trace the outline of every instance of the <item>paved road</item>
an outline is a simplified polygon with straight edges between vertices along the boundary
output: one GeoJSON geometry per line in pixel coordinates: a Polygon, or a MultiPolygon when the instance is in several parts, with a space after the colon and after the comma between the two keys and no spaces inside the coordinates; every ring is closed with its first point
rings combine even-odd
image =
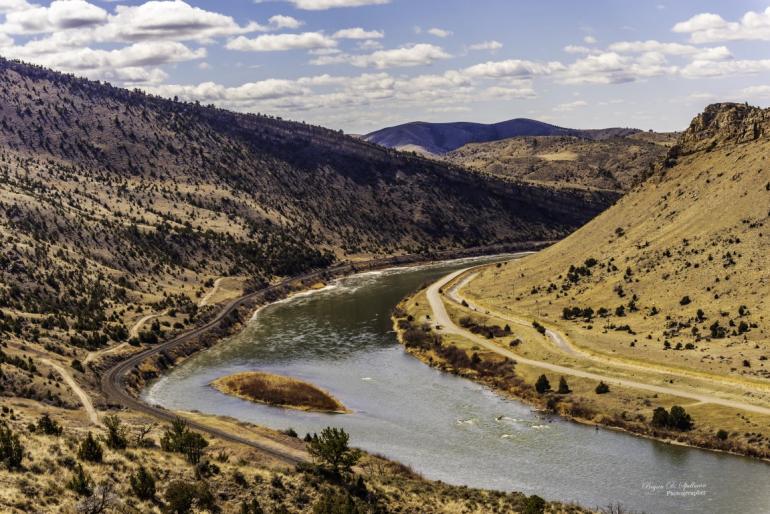
{"type": "MultiPolygon", "coordinates": [[[[129,394],[125,388],[125,376],[147,358],[158,354],[200,336],[219,325],[224,318],[241,305],[262,295],[271,290],[276,291],[282,284],[246,295],[228,302],[218,314],[208,323],[130,357],[105,372],[101,378],[101,389],[110,401],[139,412],[143,412],[160,420],[170,422],[181,416],[176,413],[151,405],[129,394]]],[[[214,427],[185,418],[190,427],[221,439],[246,445],[287,464],[294,465],[308,460],[307,455],[294,449],[280,445],[266,438],[256,440],[239,436],[214,427]]]]}
{"type": "Polygon", "coordinates": [[[523,364],[570,376],[585,378],[626,387],[685,398],[704,403],[715,404],[761,414],[770,415],[770,408],[734,400],[730,400],[715,396],[672,387],[654,385],[632,380],[618,378],[608,375],[586,371],[523,357],[495,343],[461,328],[454,323],[447,311],[440,292],[444,286],[471,268],[469,268],[449,274],[428,287],[426,294],[432,313],[432,317],[435,324],[441,327],[439,332],[459,335],[470,340],[491,351],[523,364]]]}

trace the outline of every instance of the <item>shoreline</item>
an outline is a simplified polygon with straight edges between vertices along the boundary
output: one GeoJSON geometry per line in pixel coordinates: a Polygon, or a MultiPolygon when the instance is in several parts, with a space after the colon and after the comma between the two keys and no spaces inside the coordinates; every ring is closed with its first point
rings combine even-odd
{"type": "Polygon", "coordinates": [[[127,407],[161,419],[170,419],[170,412],[144,401],[141,397],[149,382],[160,378],[169,370],[200,351],[210,348],[242,330],[244,325],[262,309],[277,302],[286,300],[296,294],[311,294],[320,290],[311,287],[321,281],[327,282],[361,273],[413,266],[429,265],[446,261],[526,251],[536,251],[551,245],[554,241],[523,241],[513,243],[460,249],[422,254],[401,255],[363,261],[338,263],[329,267],[284,279],[255,291],[249,292],[224,304],[217,313],[203,324],[173,336],[169,340],[134,353],[108,367],[101,372],[100,385],[107,407],[114,406],[127,407]]]}
{"type": "MultiPolygon", "coordinates": [[[[400,327],[399,321],[406,318],[398,318],[394,313],[391,318],[393,330],[404,351],[428,366],[443,372],[449,373],[482,385],[490,389],[495,394],[520,402],[533,408],[537,412],[556,416],[567,422],[572,422],[587,426],[599,427],[654,441],[665,444],[702,450],[745,458],[770,464],[770,454],[752,454],[753,449],[749,448],[744,452],[721,448],[708,441],[703,441],[702,445],[685,431],[677,437],[658,435],[639,429],[634,425],[622,426],[614,423],[608,415],[602,415],[599,421],[575,415],[563,410],[556,410],[549,408],[548,401],[549,397],[531,394],[525,394],[521,387],[512,387],[504,388],[496,377],[483,377],[473,370],[458,369],[446,360],[436,355],[430,355],[431,351],[407,346],[403,337],[405,330],[400,327]]],[[[401,303],[426,289],[422,288],[402,299],[401,303]]],[[[532,385],[526,384],[530,390],[532,385]]],[[[432,329],[431,334],[435,333],[432,329]]]]}

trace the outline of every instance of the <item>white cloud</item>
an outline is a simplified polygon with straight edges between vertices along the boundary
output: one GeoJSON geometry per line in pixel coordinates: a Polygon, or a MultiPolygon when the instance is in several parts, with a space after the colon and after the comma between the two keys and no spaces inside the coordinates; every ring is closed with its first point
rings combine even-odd
{"type": "Polygon", "coordinates": [[[635,81],[641,79],[677,73],[678,67],[666,65],[665,56],[660,52],[646,52],[635,58],[614,52],[604,52],[593,55],[589,55],[570,64],[564,72],[560,74],[560,80],[565,83],[572,84],[615,84],[635,81]]]}
{"type": "Polygon", "coordinates": [[[452,57],[440,47],[430,44],[416,44],[393,49],[380,50],[367,54],[358,55],[342,54],[331,56],[322,56],[310,62],[315,65],[324,65],[342,63],[348,63],[357,67],[373,67],[379,69],[398,67],[408,67],[431,64],[437,60],[445,59],[452,57]]]}
{"type": "Polygon", "coordinates": [[[97,39],[104,41],[131,41],[161,39],[182,41],[189,40],[206,41],[217,37],[237,35],[267,29],[253,22],[241,27],[232,17],[191,6],[183,0],[167,1],[152,0],[136,6],[120,5],[116,7],[116,14],[109,16],[108,24],[96,32],[97,39]]]}
{"type": "Polygon", "coordinates": [[[390,0],[284,0],[293,4],[296,8],[306,10],[325,10],[333,8],[350,7],[357,7],[369,5],[378,5],[390,3],[390,0]]]}
{"type": "Polygon", "coordinates": [[[383,47],[382,43],[376,40],[367,40],[363,41],[359,41],[357,45],[360,50],[368,51],[372,51],[382,49],[383,47]]]}
{"type": "Polygon", "coordinates": [[[384,37],[384,33],[381,31],[368,31],[359,27],[342,29],[334,33],[332,37],[336,39],[345,39],[366,40],[379,39],[384,37]]]}
{"type": "Polygon", "coordinates": [[[140,42],[118,49],[110,50],[83,48],[63,49],[59,51],[43,51],[39,46],[29,45],[4,49],[4,53],[9,56],[29,61],[40,65],[53,67],[66,71],[89,70],[106,70],[152,66],[200,59],[206,57],[206,49],[202,48],[195,50],[191,49],[179,42],[161,41],[159,42],[140,42]]]}
{"type": "Polygon", "coordinates": [[[252,39],[240,36],[228,42],[226,47],[232,50],[261,52],[284,51],[290,50],[303,49],[331,48],[337,45],[336,41],[320,32],[308,32],[297,34],[277,34],[261,35],[252,39]]]}
{"type": "Polygon", "coordinates": [[[568,45],[563,48],[565,52],[573,54],[589,54],[595,52],[595,50],[584,46],[576,45],[568,45]]]}
{"type": "Polygon", "coordinates": [[[597,39],[594,37],[590,35],[588,35],[583,38],[584,43],[589,44],[595,44],[597,43],[597,39]]]}
{"type": "Polygon", "coordinates": [[[685,33],[690,35],[690,41],[694,43],[704,43],[737,40],[759,40],[770,41],[770,6],[761,12],[747,11],[738,22],[728,22],[718,14],[708,13],[701,13],[674,25],[673,31],[679,33],[685,33]]]}
{"type": "Polygon", "coordinates": [[[611,52],[626,53],[634,53],[657,52],[668,55],[683,56],[692,56],[697,59],[706,60],[721,60],[733,58],[731,52],[725,46],[705,48],[677,43],[667,43],[654,40],[648,40],[646,41],[624,41],[611,44],[608,48],[611,52]]]}
{"type": "Polygon", "coordinates": [[[705,92],[694,92],[687,95],[687,99],[691,101],[699,101],[697,102],[706,101],[710,101],[716,98],[716,94],[705,92]]]}
{"type": "Polygon", "coordinates": [[[268,21],[271,27],[278,29],[297,29],[305,23],[290,16],[282,15],[275,15],[270,17],[268,21]]]}
{"type": "Polygon", "coordinates": [[[469,45],[469,50],[477,51],[482,50],[495,51],[500,49],[504,46],[501,43],[495,40],[488,40],[490,41],[485,41],[478,43],[469,45]]]}
{"type": "Polygon", "coordinates": [[[565,68],[563,64],[557,62],[541,63],[530,61],[514,59],[516,60],[492,61],[471,66],[465,70],[470,76],[488,78],[515,77],[529,77],[535,75],[547,75],[565,68]]]}
{"type": "Polygon", "coordinates": [[[762,60],[743,60],[721,61],[717,62],[702,60],[695,60],[682,68],[681,73],[683,77],[692,79],[725,77],[739,75],[753,74],[770,71],[770,59],[764,59],[762,60]]]}
{"type": "Polygon", "coordinates": [[[436,28],[431,28],[427,30],[427,33],[436,37],[443,38],[449,37],[449,36],[453,34],[453,32],[444,29],[436,28]]]}
{"type": "Polygon", "coordinates": [[[102,24],[107,21],[108,13],[104,9],[82,0],[55,0],[47,7],[17,2],[4,6],[8,9],[5,22],[0,27],[0,32],[8,34],[33,34],[51,32],[58,30],[81,29],[102,24]]]}
{"type": "Polygon", "coordinates": [[[235,87],[228,87],[211,82],[206,82],[196,85],[165,85],[149,88],[149,91],[159,95],[168,97],[177,96],[186,100],[197,100],[209,102],[225,101],[230,103],[247,102],[275,99],[306,94],[308,90],[297,83],[289,80],[269,79],[261,81],[248,83],[235,87]]]}
{"type": "Polygon", "coordinates": [[[0,13],[6,13],[14,11],[29,9],[32,6],[25,0],[0,0],[0,13]]]}
{"type": "Polygon", "coordinates": [[[553,107],[553,111],[560,112],[567,112],[572,111],[578,108],[584,107],[588,105],[588,102],[581,100],[559,104],[553,107]]]}
{"type": "Polygon", "coordinates": [[[492,86],[483,90],[479,99],[489,100],[504,100],[530,98],[534,98],[536,96],[534,90],[528,86],[517,87],[503,86],[492,86]]]}
{"type": "Polygon", "coordinates": [[[770,85],[758,85],[754,86],[750,86],[743,89],[739,92],[739,96],[746,98],[761,98],[763,99],[770,98],[770,85]]]}

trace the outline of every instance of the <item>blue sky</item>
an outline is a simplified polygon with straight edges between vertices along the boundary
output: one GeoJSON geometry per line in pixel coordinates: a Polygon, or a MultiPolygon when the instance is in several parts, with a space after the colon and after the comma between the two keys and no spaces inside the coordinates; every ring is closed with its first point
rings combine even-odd
{"type": "Polygon", "coordinates": [[[358,133],[413,120],[491,122],[524,116],[571,127],[631,126],[659,130],[682,130],[706,104],[717,101],[746,101],[763,106],[770,102],[770,10],[768,1],[612,1],[414,0],[171,0],[135,1],[77,0],[0,0],[0,54],[127,87],[138,87],[160,95],[210,103],[237,110],[267,113],[358,133]]]}

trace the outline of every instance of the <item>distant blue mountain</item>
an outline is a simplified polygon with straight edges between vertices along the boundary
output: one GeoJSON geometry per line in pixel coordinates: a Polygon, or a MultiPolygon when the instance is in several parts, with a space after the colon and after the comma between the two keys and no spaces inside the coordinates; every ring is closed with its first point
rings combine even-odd
{"type": "Polygon", "coordinates": [[[495,141],[520,136],[570,136],[588,139],[605,139],[613,137],[625,136],[638,132],[638,129],[620,128],[613,128],[586,130],[565,128],[534,120],[523,118],[518,118],[493,124],[486,124],[466,122],[433,123],[425,122],[412,122],[378,130],[364,136],[365,140],[387,147],[411,150],[421,150],[434,154],[443,154],[459,148],[468,143],[495,141]]]}

